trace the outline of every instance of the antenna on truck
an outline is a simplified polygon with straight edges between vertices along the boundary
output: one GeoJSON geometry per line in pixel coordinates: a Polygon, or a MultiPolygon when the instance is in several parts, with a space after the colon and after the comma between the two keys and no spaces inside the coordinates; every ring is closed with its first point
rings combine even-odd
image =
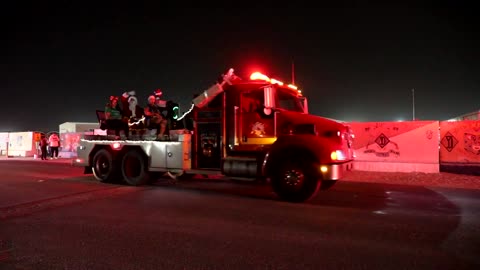
{"type": "Polygon", "coordinates": [[[296,84],[295,83],[295,79],[294,68],[294,60],[292,59],[291,69],[292,75],[292,85],[296,84]]]}

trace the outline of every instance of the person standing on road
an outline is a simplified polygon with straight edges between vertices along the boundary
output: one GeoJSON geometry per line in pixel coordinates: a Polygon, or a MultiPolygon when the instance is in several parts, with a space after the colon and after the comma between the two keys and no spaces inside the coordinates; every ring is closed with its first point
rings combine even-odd
{"type": "Polygon", "coordinates": [[[49,144],[51,151],[51,158],[53,159],[57,159],[58,157],[58,153],[60,145],[60,140],[59,136],[55,133],[54,133],[50,135],[49,140],[49,144]]]}
{"type": "Polygon", "coordinates": [[[47,160],[47,150],[48,142],[45,136],[46,135],[41,135],[40,145],[41,153],[41,159],[43,160],[47,160]]]}

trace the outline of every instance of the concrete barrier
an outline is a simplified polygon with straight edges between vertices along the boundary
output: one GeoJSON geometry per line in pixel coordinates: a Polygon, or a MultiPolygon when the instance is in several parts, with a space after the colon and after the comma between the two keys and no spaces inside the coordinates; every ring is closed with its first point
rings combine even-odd
{"type": "Polygon", "coordinates": [[[439,172],[439,160],[438,156],[439,138],[439,121],[411,121],[409,122],[355,122],[349,123],[355,135],[354,147],[356,156],[355,166],[355,170],[392,172],[425,172],[432,173],[439,172]]]}

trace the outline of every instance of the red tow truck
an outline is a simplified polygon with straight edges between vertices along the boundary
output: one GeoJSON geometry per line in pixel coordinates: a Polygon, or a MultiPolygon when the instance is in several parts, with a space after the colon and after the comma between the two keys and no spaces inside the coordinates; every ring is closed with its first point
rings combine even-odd
{"type": "Polygon", "coordinates": [[[163,174],[173,177],[201,174],[216,174],[231,180],[261,181],[272,186],[279,199],[292,202],[303,202],[315,196],[319,189],[327,189],[343,177],[345,172],[352,169],[354,157],[352,143],[354,137],[348,125],[328,118],[308,114],[307,99],[295,85],[287,84],[257,72],[245,80],[234,74],[234,69],[222,75],[218,82],[194,98],[191,107],[183,116],[169,119],[177,124],[190,118],[190,127],[169,130],[169,141],[159,141],[143,139],[133,140],[113,140],[105,136],[84,136],[77,150],[78,156],[73,165],[85,167],[85,173],[92,173],[96,179],[102,182],[112,182],[122,180],[133,186],[143,185],[163,174]]]}

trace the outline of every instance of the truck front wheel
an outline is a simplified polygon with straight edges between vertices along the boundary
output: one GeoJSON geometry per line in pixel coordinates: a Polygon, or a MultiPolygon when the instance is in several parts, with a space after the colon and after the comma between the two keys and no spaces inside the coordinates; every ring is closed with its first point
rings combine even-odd
{"type": "Polygon", "coordinates": [[[95,178],[101,182],[113,182],[118,176],[118,168],[117,164],[113,159],[112,154],[108,151],[104,149],[100,149],[94,156],[93,161],[92,171],[95,178]]]}
{"type": "Polygon", "coordinates": [[[313,162],[305,159],[289,157],[280,161],[276,164],[275,169],[272,173],[271,181],[274,192],[283,200],[293,202],[301,202],[306,201],[316,195],[319,189],[321,182],[317,167],[313,162]]]}
{"type": "Polygon", "coordinates": [[[147,162],[145,157],[142,153],[137,150],[130,150],[123,156],[121,168],[122,175],[127,184],[134,186],[138,186],[142,185],[147,184],[149,178],[149,174],[147,170],[147,162]]]}

